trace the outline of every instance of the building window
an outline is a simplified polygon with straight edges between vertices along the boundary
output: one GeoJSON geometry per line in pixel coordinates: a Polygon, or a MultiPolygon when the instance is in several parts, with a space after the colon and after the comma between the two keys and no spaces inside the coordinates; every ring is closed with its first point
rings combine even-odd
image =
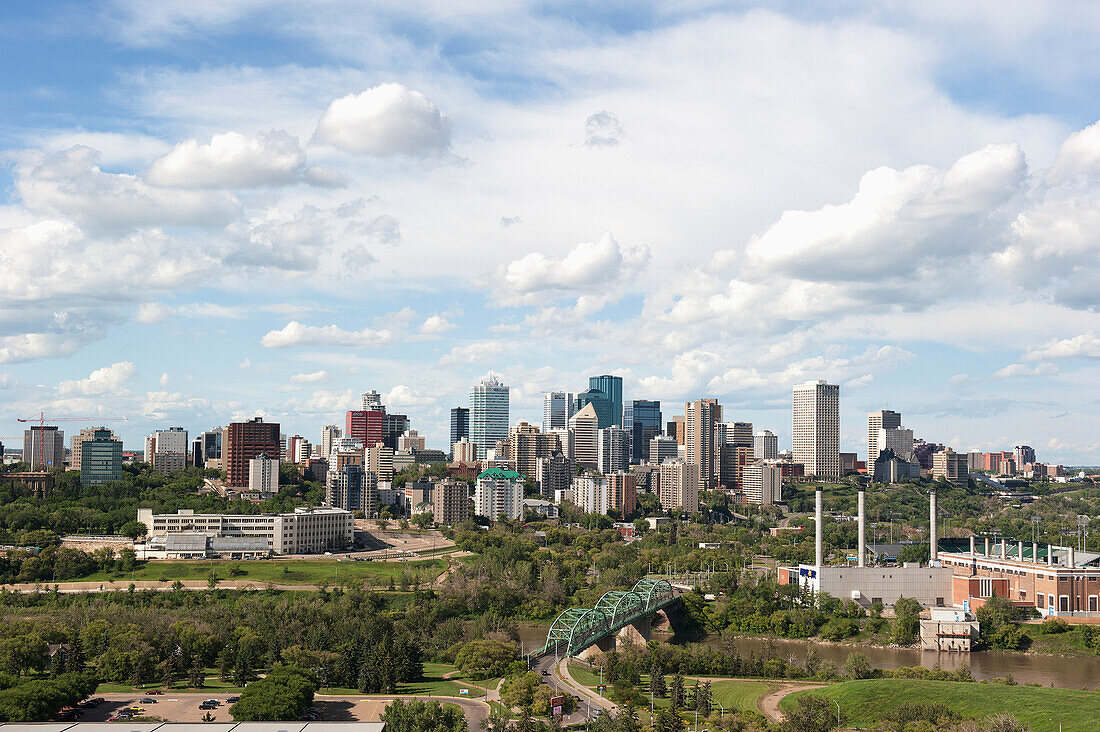
{"type": "Polygon", "coordinates": [[[1069,603],[1069,595],[1059,595],[1059,603],[1058,607],[1060,612],[1068,612],[1070,608],[1069,603]]]}
{"type": "Polygon", "coordinates": [[[1090,595],[1088,599],[1088,608],[1090,612],[1098,612],[1098,597],[1095,595],[1090,595]]]}

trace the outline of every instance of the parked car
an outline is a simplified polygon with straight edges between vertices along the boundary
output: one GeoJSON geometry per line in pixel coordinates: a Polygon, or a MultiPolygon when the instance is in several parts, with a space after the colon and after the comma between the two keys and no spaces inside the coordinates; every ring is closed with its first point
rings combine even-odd
{"type": "Polygon", "coordinates": [[[234,696],[226,699],[227,704],[228,703],[234,703],[240,700],[240,696],[234,696]]]}
{"type": "Polygon", "coordinates": [[[164,691],[158,690],[151,690],[145,692],[145,695],[149,696],[162,695],[164,691]]]}
{"type": "Polygon", "coordinates": [[[216,699],[208,699],[203,702],[204,704],[208,704],[216,706],[220,705],[220,701],[216,699]]]}
{"type": "Polygon", "coordinates": [[[144,698],[139,700],[140,705],[141,704],[156,704],[158,700],[151,698],[144,698]]]}

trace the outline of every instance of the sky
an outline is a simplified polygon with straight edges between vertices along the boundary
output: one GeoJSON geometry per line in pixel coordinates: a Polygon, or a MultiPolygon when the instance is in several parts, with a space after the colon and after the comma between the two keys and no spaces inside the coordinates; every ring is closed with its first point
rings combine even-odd
{"type": "Polygon", "coordinates": [[[0,436],[22,434],[21,416],[71,416],[66,433],[107,419],[132,450],[151,429],[179,424],[195,432],[258,414],[314,441],[373,388],[436,448],[446,449],[449,408],[468,404],[468,387],[492,371],[512,388],[512,420],[540,421],[542,391],[586,389],[589,374],[620,373],[626,398],[660,399],[667,420],[693,398],[718,397],[728,420],[751,421],[790,446],[792,384],[819,379],[841,384],[842,450],[865,453],[867,411],[894,408],[917,436],[965,451],[1034,446],[1042,462],[1100,465],[1100,103],[1100,7],[1090,2],[729,2],[441,2],[119,0],[100,3],[6,3],[0,13],[0,416],[0,436]]]}

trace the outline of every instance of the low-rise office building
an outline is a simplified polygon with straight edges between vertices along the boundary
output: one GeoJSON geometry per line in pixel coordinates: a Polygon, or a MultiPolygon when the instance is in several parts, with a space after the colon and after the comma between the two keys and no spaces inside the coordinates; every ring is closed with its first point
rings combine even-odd
{"type": "Polygon", "coordinates": [[[137,520],[145,524],[150,539],[183,533],[189,533],[221,538],[244,537],[261,537],[266,540],[271,553],[278,554],[314,553],[343,549],[353,544],[353,517],[350,511],[329,507],[296,508],[292,513],[243,515],[239,514],[197,514],[191,509],[181,509],[175,514],[153,514],[151,509],[138,509],[137,520]]]}

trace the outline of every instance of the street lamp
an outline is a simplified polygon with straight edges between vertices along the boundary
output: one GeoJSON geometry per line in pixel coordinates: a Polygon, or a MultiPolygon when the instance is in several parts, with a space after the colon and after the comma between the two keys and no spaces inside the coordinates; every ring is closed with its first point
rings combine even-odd
{"type": "Polygon", "coordinates": [[[836,703],[837,711],[837,720],[838,728],[841,722],[841,712],[840,708],[839,703],[836,699],[833,699],[835,705],[836,703]]]}

